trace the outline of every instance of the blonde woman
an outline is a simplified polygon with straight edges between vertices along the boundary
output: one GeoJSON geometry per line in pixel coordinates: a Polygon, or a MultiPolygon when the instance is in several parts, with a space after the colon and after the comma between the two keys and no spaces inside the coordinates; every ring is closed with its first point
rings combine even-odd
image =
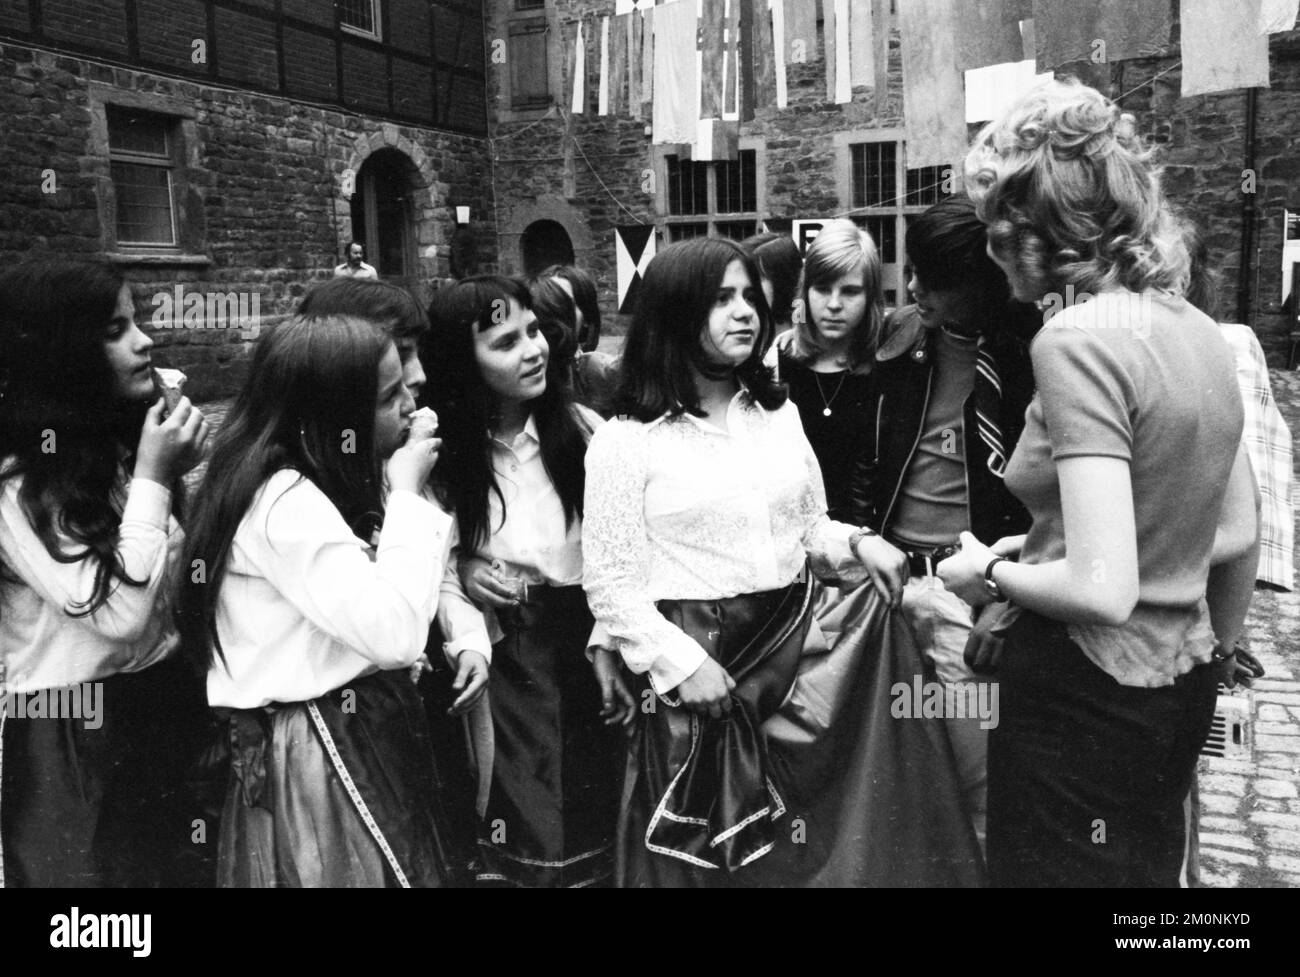
{"type": "Polygon", "coordinates": [[[852,508],[851,492],[854,470],[867,448],[871,427],[871,366],[883,319],[883,299],[880,258],[871,237],[848,220],[835,220],[824,226],[807,253],[797,296],[793,328],[776,339],[768,358],[786,385],[823,474],[830,517],[846,520],[852,508]]]}
{"type": "Polygon", "coordinates": [[[1028,94],[980,135],[967,160],[968,180],[988,228],[990,253],[1006,273],[1017,299],[1040,302],[1050,318],[1030,345],[1037,392],[1004,480],[1033,516],[1027,536],[981,541],[963,532],[962,550],[938,568],[947,587],[971,604],[1010,601],[1001,617],[1000,721],[990,734],[988,773],[988,856],[991,882],[1003,886],[1177,886],[1184,834],[1182,806],[1214,708],[1214,635],[1238,628],[1220,612],[1254,582],[1250,554],[1256,534],[1252,477],[1241,446],[1242,412],[1230,354],[1215,323],[1184,300],[1188,250],[1131,120],[1101,94],[1076,82],[1050,82],[1028,94]]]}

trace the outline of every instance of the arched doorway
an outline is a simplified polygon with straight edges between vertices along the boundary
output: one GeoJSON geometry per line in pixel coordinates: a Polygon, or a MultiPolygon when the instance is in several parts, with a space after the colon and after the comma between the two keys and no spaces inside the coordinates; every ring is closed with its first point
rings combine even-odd
{"type": "Polygon", "coordinates": [[[376,151],[365,160],[358,174],[355,192],[351,201],[351,215],[354,238],[365,245],[367,261],[375,267],[381,277],[402,284],[414,283],[419,280],[413,200],[413,189],[419,185],[418,174],[411,159],[397,149],[385,148],[376,151]]]}
{"type": "Polygon", "coordinates": [[[552,264],[570,265],[574,263],[574,249],[569,234],[561,224],[553,220],[543,219],[532,222],[526,227],[520,239],[521,261],[525,275],[535,275],[552,264]]]}

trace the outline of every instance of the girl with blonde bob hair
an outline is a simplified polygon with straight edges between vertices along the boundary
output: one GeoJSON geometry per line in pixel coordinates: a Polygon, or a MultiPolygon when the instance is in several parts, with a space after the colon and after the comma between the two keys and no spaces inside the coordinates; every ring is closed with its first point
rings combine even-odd
{"type": "Polygon", "coordinates": [[[1249,463],[1240,447],[1243,413],[1230,352],[1216,324],[1181,295],[1188,269],[1188,251],[1131,120],[1100,94],[1075,82],[1050,82],[1025,96],[979,136],[967,162],[968,182],[989,230],[990,254],[1007,275],[1017,298],[1055,308],[1029,348],[1038,389],[1025,415],[1025,428],[1005,472],[1005,485],[1030,511],[1029,533],[986,544],[963,532],[960,551],[937,569],[947,588],[972,605],[994,605],[980,616],[966,650],[966,660],[988,664],[996,651],[1001,713],[989,737],[987,853],[991,883],[1001,886],[1178,886],[1184,835],[1182,808],[1213,713],[1217,685],[1216,640],[1228,643],[1241,627],[1254,578],[1255,502],[1249,463]]]}
{"type": "Polygon", "coordinates": [[[795,315],[791,353],[797,362],[808,363],[824,356],[852,369],[869,368],[881,331],[884,319],[881,258],[872,237],[849,220],[837,219],[824,225],[805,256],[803,273],[799,288],[799,307],[802,313],[795,315]],[[865,302],[856,320],[847,322],[848,329],[828,329],[825,296],[829,296],[838,283],[842,289],[852,285],[865,302]]]}

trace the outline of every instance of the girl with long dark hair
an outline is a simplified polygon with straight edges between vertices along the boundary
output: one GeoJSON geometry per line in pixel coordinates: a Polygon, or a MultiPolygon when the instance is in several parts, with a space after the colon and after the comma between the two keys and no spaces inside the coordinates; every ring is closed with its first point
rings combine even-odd
{"type": "Polygon", "coordinates": [[[431,886],[444,882],[434,811],[431,750],[424,708],[408,673],[424,651],[450,544],[451,518],[421,495],[438,454],[438,438],[407,440],[414,406],[393,341],[369,321],[339,316],[287,320],[259,342],[249,374],[219,435],[191,522],[179,612],[187,654],[206,671],[209,703],[227,716],[234,760],[222,818],[218,882],[224,886],[431,886]]]}
{"type": "MultiPolygon", "coordinates": [[[[455,513],[459,538],[458,552],[466,594],[488,619],[493,642],[490,701],[494,740],[491,781],[480,831],[481,881],[526,886],[579,886],[608,880],[622,744],[616,723],[630,714],[631,703],[609,650],[595,650],[597,677],[586,657],[593,624],[581,586],[583,567],[581,536],[587,440],[600,419],[571,403],[565,386],[548,371],[549,347],[536,319],[528,289],[518,280],[488,276],[466,279],[435,294],[427,358],[432,404],[440,419],[446,457],[434,480],[440,500],[455,513]]],[[[448,615],[453,606],[447,597],[440,612],[449,654],[458,652],[462,637],[448,615]]]]}
{"type": "Polygon", "coordinates": [[[889,717],[892,674],[916,674],[917,653],[866,579],[861,552],[869,532],[828,518],[821,471],[795,408],[762,360],[772,337],[769,313],[756,264],[736,243],[719,239],[696,239],[668,247],[649,264],[625,350],[620,415],[596,431],[589,453],[584,534],[585,585],[596,619],[637,679],[638,702],[620,809],[617,878],[620,886],[970,884],[978,880],[978,854],[956,798],[933,787],[952,777],[947,741],[933,722],[900,723],[889,717]],[[812,622],[818,596],[809,569],[820,579],[858,584],[835,620],[812,622]]]}
{"type": "Polygon", "coordinates": [[[0,840],[0,881],[9,886],[141,886],[171,882],[168,848],[189,825],[174,818],[187,733],[172,723],[187,712],[184,675],[174,664],[170,598],[180,554],[180,477],[201,459],[210,429],[200,413],[183,398],[166,418],[151,372],[152,340],[136,326],[131,289],[110,265],[47,259],[0,272],[0,648],[0,693],[23,708],[0,718],[0,840]]]}

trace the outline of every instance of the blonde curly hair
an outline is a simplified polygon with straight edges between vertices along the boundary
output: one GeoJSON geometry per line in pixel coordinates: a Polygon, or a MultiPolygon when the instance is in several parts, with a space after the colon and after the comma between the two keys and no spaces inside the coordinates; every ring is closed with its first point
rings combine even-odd
{"type": "Polygon", "coordinates": [[[1160,172],[1136,131],[1135,119],[1098,92],[1074,79],[1047,81],[1022,97],[1003,117],[986,125],[974,141],[964,163],[968,192],[975,200],[995,254],[1014,266],[1035,299],[1070,286],[1093,294],[1120,286],[1136,292],[1154,289],[1182,292],[1189,277],[1189,258],[1181,222],[1168,203],[1161,187],[1160,172]]]}

